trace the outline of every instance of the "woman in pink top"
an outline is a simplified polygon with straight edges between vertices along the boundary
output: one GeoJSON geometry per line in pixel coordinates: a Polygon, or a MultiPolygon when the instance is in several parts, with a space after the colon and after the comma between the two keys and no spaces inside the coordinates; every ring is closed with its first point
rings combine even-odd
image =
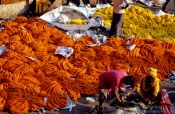
{"type": "Polygon", "coordinates": [[[133,85],[134,81],[133,83],[133,78],[132,76],[128,76],[126,72],[123,70],[113,70],[105,72],[99,76],[99,110],[101,114],[102,112],[102,106],[103,102],[105,99],[106,97],[106,101],[107,100],[111,99],[116,98],[116,102],[121,105],[122,101],[119,95],[121,93],[118,91],[122,91],[122,86],[123,88],[124,84],[131,85],[133,85]]]}

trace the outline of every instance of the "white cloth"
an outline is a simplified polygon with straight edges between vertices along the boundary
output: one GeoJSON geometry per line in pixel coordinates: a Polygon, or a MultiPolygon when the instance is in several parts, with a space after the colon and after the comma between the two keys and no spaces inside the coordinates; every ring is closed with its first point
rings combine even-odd
{"type": "Polygon", "coordinates": [[[120,9],[118,12],[118,14],[123,14],[125,11],[125,9],[120,9]]]}

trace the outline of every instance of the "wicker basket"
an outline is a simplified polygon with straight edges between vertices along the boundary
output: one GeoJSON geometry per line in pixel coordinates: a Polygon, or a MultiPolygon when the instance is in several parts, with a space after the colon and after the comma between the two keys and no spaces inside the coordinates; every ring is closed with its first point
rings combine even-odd
{"type": "Polygon", "coordinates": [[[30,0],[28,4],[26,1],[16,2],[18,3],[5,4],[1,4],[0,7],[0,18],[15,18],[15,17],[24,13],[28,10],[28,7],[30,3],[32,3],[33,0],[30,0]]]}
{"type": "Polygon", "coordinates": [[[26,0],[0,0],[1,4],[11,4],[24,1],[26,0]]]}

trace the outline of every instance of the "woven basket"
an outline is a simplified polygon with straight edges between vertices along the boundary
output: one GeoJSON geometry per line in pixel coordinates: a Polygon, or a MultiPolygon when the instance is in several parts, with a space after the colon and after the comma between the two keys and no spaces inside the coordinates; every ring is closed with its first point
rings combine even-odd
{"type": "Polygon", "coordinates": [[[21,2],[26,0],[0,0],[1,2],[1,4],[11,4],[21,2]]]}
{"type": "MultiPolygon", "coordinates": [[[[22,1],[20,2],[8,4],[1,4],[0,7],[0,18],[15,18],[15,17],[24,13],[28,10],[28,6],[30,5],[25,2],[27,1],[22,1]]],[[[31,1],[28,3],[32,3],[33,0],[29,0],[31,1]]]]}

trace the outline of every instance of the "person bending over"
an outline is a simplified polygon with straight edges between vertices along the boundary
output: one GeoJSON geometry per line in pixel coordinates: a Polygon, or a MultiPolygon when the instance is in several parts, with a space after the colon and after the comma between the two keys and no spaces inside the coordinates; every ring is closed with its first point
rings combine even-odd
{"type": "Polygon", "coordinates": [[[102,114],[103,112],[102,105],[105,99],[108,100],[115,99],[115,102],[119,105],[123,104],[122,103],[122,100],[120,94],[122,93],[124,85],[127,84],[131,84],[132,86],[133,82],[133,78],[132,76],[128,76],[126,72],[123,70],[110,70],[112,71],[108,71],[103,73],[99,76],[99,113],[102,114]]]}

